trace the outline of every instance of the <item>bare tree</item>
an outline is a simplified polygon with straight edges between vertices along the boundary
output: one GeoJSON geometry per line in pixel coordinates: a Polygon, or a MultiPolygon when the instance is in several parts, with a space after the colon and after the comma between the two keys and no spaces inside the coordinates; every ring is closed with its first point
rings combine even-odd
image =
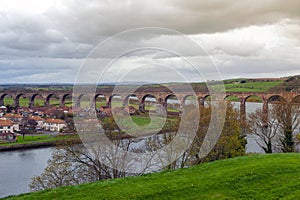
{"type": "Polygon", "coordinates": [[[295,150],[296,138],[295,131],[299,126],[300,108],[299,104],[280,102],[282,103],[278,103],[274,104],[271,110],[271,113],[278,122],[280,127],[279,135],[279,139],[281,144],[281,148],[282,152],[294,152],[295,150]]]}
{"type": "Polygon", "coordinates": [[[259,146],[267,153],[272,153],[276,148],[283,152],[295,152],[295,146],[298,142],[297,139],[296,130],[299,126],[300,120],[299,122],[300,110],[299,104],[278,101],[273,103],[269,111],[267,121],[265,118],[265,113],[261,110],[257,110],[253,113],[249,115],[248,126],[251,134],[257,135],[260,139],[260,141],[255,140],[259,146]]]}
{"type": "Polygon", "coordinates": [[[259,142],[256,138],[256,142],[265,152],[266,153],[271,153],[273,152],[275,139],[276,136],[280,125],[277,120],[272,114],[268,116],[269,118],[266,122],[265,119],[265,114],[262,110],[258,109],[253,113],[252,112],[249,116],[248,123],[248,129],[250,133],[255,135],[259,137],[260,141],[259,142]]]}

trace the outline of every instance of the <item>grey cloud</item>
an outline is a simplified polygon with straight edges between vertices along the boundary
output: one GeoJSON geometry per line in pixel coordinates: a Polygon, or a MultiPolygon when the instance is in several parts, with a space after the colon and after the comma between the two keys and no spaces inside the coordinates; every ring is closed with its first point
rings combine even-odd
{"type": "MultiPolygon", "coordinates": [[[[133,1],[65,0],[55,4],[42,14],[35,14],[7,12],[0,12],[0,68],[6,77],[1,82],[27,81],[31,80],[45,82],[68,82],[74,80],[76,71],[83,60],[96,45],[104,41],[107,37],[125,30],[133,28],[154,26],[174,29],[196,38],[199,44],[203,44],[209,54],[215,56],[224,72],[228,77],[235,73],[241,75],[251,73],[265,74],[277,70],[277,74],[284,73],[282,66],[289,66],[288,72],[294,73],[297,68],[299,53],[297,49],[300,45],[299,7],[300,1],[294,0],[268,0],[260,2],[248,0],[242,1],[236,1],[230,0],[226,1],[214,0],[209,1],[177,0],[152,1],[148,0],[133,1]],[[250,26],[261,27],[275,26],[280,32],[269,33],[265,37],[277,35],[285,39],[284,43],[275,48],[267,46],[262,34],[256,36],[262,40],[253,39],[243,31],[250,26]],[[248,69],[243,69],[244,65],[248,69]]],[[[138,43],[141,47],[151,43],[163,44],[173,46],[177,45],[178,50],[184,51],[186,56],[196,56],[190,50],[188,45],[178,45],[177,38],[173,35],[156,33],[138,37],[134,35],[114,41],[110,47],[106,47],[105,51],[101,56],[108,59],[114,57],[115,50],[122,46],[134,46],[138,43]]],[[[134,58],[137,63],[139,57],[152,58],[161,62],[172,63],[175,69],[192,74],[189,69],[181,66],[171,54],[158,52],[137,52],[128,56],[128,62],[124,62],[120,69],[127,67],[134,58]]],[[[207,66],[202,70],[209,71],[207,66]]]]}

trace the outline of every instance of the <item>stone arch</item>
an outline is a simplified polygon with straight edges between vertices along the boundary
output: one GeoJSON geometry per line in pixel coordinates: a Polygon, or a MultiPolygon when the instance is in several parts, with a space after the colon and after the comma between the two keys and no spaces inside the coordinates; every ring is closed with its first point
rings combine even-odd
{"type": "MultiPolygon", "coordinates": [[[[122,96],[118,94],[113,94],[109,96],[108,106],[111,106],[112,104],[113,97],[114,98],[116,98],[120,100],[120,101],[122,105],[122,96]]],[[[117,104],[118,106],[118,103],[117,104]]]]}
{"type": "Polygon", "coordinates": [[[168,99],[173,98],[175,97],[178,101],[180,100],[176,97],[177,96],[173,94],[169,94],[165,97],[164,102],[167,102],[168,99]]]}
{"type": "Polygon", "coordinates": [[[158,100],[156,96],[151,94],[147,94],[145,95],[141,98],[141,102],[139,110],[140,109],[142,111],[148,111],[152,109],[156,109],[153,107],[155,106],[153,105],[158,103],[158,100]],[[151,98],[155,100],[152,101],[147,101],[147,98],[151,98]]]}
{"type": "Polygon", "coordinates": [[[263,102],[263,98],[257,95],[252,94],[245,97],[245,99],[246,103],[248,101],[249,102],[253,102],[262,103],[263,102]]]}
{"type": "Polygon", "coordinates": [[[27,99],[28,103],[25,103],[27,102],[26,101],[22,103],[22,106],[26,106],[25,104],[27,104],[27,108],[28,107],[30,106],[30,99],[27,97],[26,96],[26,94],[22,93],[20,93],[16,95],[14,99],[14,106],[16,107],[20,107],[20,97],[24,96],[22,97],[25,99],[26,98],[27,99]]]}
{"type": "Polygon", "coordinates": [[[126,96],[123,101],[123,106],[128,106],[126,105],[130,104],[130,100],[132,97],[137,99],[136,100],[138,103],[139,101],[139,97],[138,99],[137,95],[133,94],[130,94],[126,96]]]}
{"type": "Polygon", "coordinates": [[[75,101],[75,105],[76,107],[80,107],[82,105],[81,102],[82,99],[85,95],[87,98],[87,94],[82,94],[84,93],[80,94],[79,94],[76,99],[75,101]]]}
{"type": "Polygon", "coordinates": [[[182,104],[186,104],[186,102],[188,99],[189,98],[193,98],[194,101],[197,101],[197,97],[194,95],[189,94],[189,95],[184,96],[182,99],[182,104]]]}
{"type": "Polygon", "coordinates": [[[291,103],[294,104],[300,104],[300,95],[295,96],[293,99],[292,97],[291,103]]]}
{"type": "Polygon", "coordinates": [[[51,93],[47,95],[45,101],[45,106],[50,106],[50,101],[51,97],[54,97],[56,95],[52,93],[51,93]]]}
{"type": "Polygon", "coordinates": [[[5,104],[4,100],[5,98],[6,97],[10,95],[6,93],[2,94],[0,96],[0,106],[4,106],[5,104]]]}
{"type": "Polygon", "coordinates": [[[106,106],[107,106],[106,95],[101,93],[99,93],[95,95],[93,100],[95,104],[95,108],[98,108],[102,106],[106,106]],[[104,101],[104,105],[103,104],[101,101],[97,101],[98,98],[102,98],[104,101]]]}
{"type": "Polygon", "coordinates": [[[72,95],[68,93],[65,94],[64,93],[60,99],[60,105],[63,106],[67,103],[66,102],[68,96],[71,97],[71,107],[72,105],[72,95]]]}
{"type": "Polygon", "coordinates": [[[141,100],[141,103],[145,103],[147,97],[148,98],[149,97],[150,98],[154,98],[155,100],[156,101],[157,101],[157,97],[154,97],[156,96],[151,94],[147,94],[143,96],[141,100]]]}
{"type": "Polygon", "coordinates": [[[226,96],[224,98],[225,101],[231,101],[238,102],[242,99],[240,97],[234,94],[226,94],[226,96]]]}
{"type": "MultiPolygon", "coordinates": [[[[30,97],[30,106],[34,106],[38,103],[34,101],[36,100],[36,97],[41,97],[42,101],[43,99],[42,95],[41,95],[37,93],[36,93],[34,94],[30,97]]],[[[40,101],[39,106],[43,106],[45,102],[41,102],[40,101]]]]}
{"type": "Polygon", "coordinates": [[[176,112],[181,110],[181,102],[179,98],[175,95],[174,94],[170,94],[166,96],[164,101],[165,103],[165,109],[166,107],[169,113],[169,111],[174,112],[172,111],[176,112]],[[174,100],[174,102],[170,104],[169,105],[168,100],[174,100]]]}
{"type": "Polygon", "coordinates": [[[287,102],[287,100],[283,97],[280,95],[273,95],[271,96],[267,99],[267,101],[268,103],[273,102],[287,102]]]}
{"type": "MultiPolygon", "coordinates": [[[[246,96],[244,101],[245,105],[245,118],[258,109],[263,109],[264,105],[263,104],[264,102],[262,97],[254,94],[253,94],[246,96]]],[[[267,106],[266,104],[265,106],[267,106]]]]}
{"type": "Polygon", "coordinates": [[[211,96],[212,95],[208,94],[202,97],[204,98],[202,98],[203,104],[201,105],[205,105],[203,106],[210,104],[211,98],[211,96]]]}

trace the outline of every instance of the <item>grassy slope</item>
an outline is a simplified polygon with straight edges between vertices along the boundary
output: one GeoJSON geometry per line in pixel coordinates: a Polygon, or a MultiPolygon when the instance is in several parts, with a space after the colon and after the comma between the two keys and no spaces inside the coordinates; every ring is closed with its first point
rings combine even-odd
{"type": "Polygon", "coordinates": [[[286,199],[300,199],[300,169],[299,165],[300,161],[300,154],[274,154],[272,155],[258,155],[225,160],[200,165],[187,169],[182,169],[174,171],[166,171],[159,173],[154,173],[139,177],[133,177],[117,179],[70,187],[66,187],[18,196],[9,198],[10,199],[103,199],[277,199],[281,198],[286,199]]]}

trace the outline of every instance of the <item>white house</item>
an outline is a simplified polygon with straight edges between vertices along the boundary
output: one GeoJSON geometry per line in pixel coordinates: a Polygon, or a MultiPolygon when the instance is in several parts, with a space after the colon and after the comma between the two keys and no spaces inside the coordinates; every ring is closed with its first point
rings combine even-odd
{"type": "Polygon", "coordinates": [[[15,122],[12,122],[13,125],[12,126],[14,131],[20,131],[20,128],[19,123],[15,122]]]}
{"type": "Polygon", "coordinates": [[[63,128],[67,126],[66,122],[63,120],[59,119],[47,118],[49,119],[45,119],[43,126],[43,127],[45,130],[54,131],[58,131],[58,132],[63,128]]]}
{"type": "Polygon", "coordinates": [[[13,122],[9,120],[1,118],[0,121],[0,133],[13,133],[14,131],[13,122]]]}
{"type": "Polygon", "coordinates": [[[37,123],[36,128],[38,129],[42,129],[44,125],[44,122],[45,120],[39,116],[31,116],[30,119],[32,119],[36,121],[37,123]]]}

